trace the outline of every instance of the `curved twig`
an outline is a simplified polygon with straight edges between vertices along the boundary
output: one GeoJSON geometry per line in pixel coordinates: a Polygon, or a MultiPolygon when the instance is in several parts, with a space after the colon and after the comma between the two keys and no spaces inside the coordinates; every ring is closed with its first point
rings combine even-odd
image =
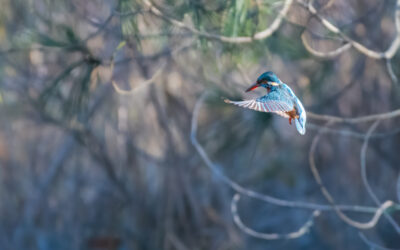
{"type": "Polygon", "coordinates": [[[231,203],[231,210],[235,224],[245,233],[251,236],[261,239],[268,240],[289,239],[293,239],[298,238],[302,236],[308,232],[313,223],[314,218],[319,216],[321,211],[315,210],[310,217],[297,231],[285,234],[271,233],[261,233],[254,230],[246,226],[242,221],[238,213],[237,204],[240,200],[240,196],[237,192],[233,197],[231,203]]]}
{"type": "MultiPolygon", "coordinates": [[[[112,85],[114,89],[118,94],[125,95],[131,95],[141,88],[148,86],[154,82],[161,74],[165,69],[168,63],[167,62],[163,62],[158,68],[156,72],[154,73],[150,79],[146,80],[140,84],[138,85],[140,86],[134,87],[132,83],[131,85],[131,90],[124,90],[119,87],[115,80],[111,80],[112,85]]],[[[193,39],[188,42],[181,45],[171,51],[170,54],[173,57],[190,46],[193,42],[194,40],[193,39]]],[[[120,48],[117,48],[114,53],[111,59],[110,68],[111,74],[113,74],[115,65],[114,57],[115,59],[115,54],[120,48]]],[[[121,48],[125,46],[123,44],[121,48]]]]}
{"type": "Polygon", "coordinates": [[[113,80],[111,81],[115,91],[119,94],[122,95],[131,95],[133,94],[141,88],[146,87],[144,86],[149,86],[149,84],[151,84],[160,76],[164,69],[167,64],[165,63],[163,63],[154,74],[150,79],[146,80],[140,84],[138,85],[140,86],[134,87],[131,83],[131,90],[124,90],[119,87],[117,83],[113,80]]]}
{"type": "Polygon", "coordinates": [[[114,14],[112,11],[111,13],[106,19],[103,23],[99,24],[98,29],[94,32],[88,35],[83,41],[83,42],[87,42],[88,40],[92,39],[97,36],[106,29],[107,26],[111,21],[114,16],[114,14]]]}
{"type": "MultiPolygon", "coordinates": [[[[400,108],[395,110],[384,113],[369,115],[360,117],[352,118],[347,118],[335,116],[327,115],[322,115],[307,111],[307,117],[313,119],[323,121],[331,121],[335,123],[351,123],[349,124],[368,122],[374,121],[379,119],[380,120],[391,119],[400,116],[400,108]]],[[[241,74],[246,82],[251,83],[250,77],[246,74],[245,70],[243,70],[241,66],[239,66],[239,70],[241,74]]]]}
{"type": "Polygon", "coordinates": [[[262,31],[255,33],[252,37],[246,36],[230,37],[211,33],[199,30],[184,23],[178,20],[169,17],[165,14],[153,4],[152,4],[150,0],[143,0],[144,4],[149,8],[149,12],[179,28],[188,30],[189,31],[196,35],[211,39],[217,40],[222,42],[231,43],[249,43],[255,40],[262,40],[268,37],[276,31],[280,26],[282,22],[283,17],[287,14],[292,4],[293,0],[285,0],[284,4],[282,9],[269,27],[262,31]]]}
{"type": "Polygon", "coordinates": [[[305,48],[312,54],[317,57],[324,58],[331,58],[336,56],[353,47],[361,53],[371,58],[378,59],[384,59],[386,63],[386,67],[388,71],[390,77],[393,83],[398,83],[398,79],[394,72],[391,64],[391,60],[400,48],[400,0],[396,1],[395,15],[396,35],[394,39],[388,48],[384,51],[380,52],[370,49],[348,37],[342,30],[330,22],[317,12],[313,5],[311,0],[308,4],[302,0],[296,0],[300,5],[307,10],[319,20],[326,29],[339,36],[347,43],[341,47],[331,52],[322,52],[315,50],[310,46],[305,38],[302,33],[301,38],[305,48]]]}
{"type": "Polygon", "coordinates": [[[397,109],[392,111],[384,113],[369,115],[360,117],[352,118],[346,118],[328,115],[324,115],[316,114],[312,112],[307,112],[308,117],[316,120],[333,122],[336,123],[352,123],[350,124],[358,123],[369,122],[377,120],[383,120],[395,118],[400,116],[400,109],[397,109]]]}
{"type": "MultiPolygon", "coordinates": [[[[324,133],[335,134],[343,136],[351,137],[359,139],[365,139],[366,135],[366,133],[356,132],[350,130],[344,129],[340,129],[326,128],[325,130],[326,132],[324,133]]],[[[388,132],[381,132],[371,133],[370,138],[378,139],[383,138],[394,135],[398,133],[400,133],[400,128],[396,128],[388,132]]],[[[318,130],[323,128],[323,126],[319,125],[309,122],[307,122],[307,129],[318,130]]]]}
{"type": "Polygon", "coordinates": [[[396,1],[395,12],[395,21],[396,33],[397,31],[396,37],[393,41],[389,47],[385,52],[385,58],[390,59],[394,57],[400,46],[400,0],[398,0],[396,1]]]}
{"type": "MultiPolygon", "coordinates": [[[[324,211],[335,210],[329,205],[318,204],[306,202],[291,201],[277,198],[250,190],[240,185],[219,171],[217,165],[213,163],[204,149],[197,140],[197,134],[198,118],[201,107],[205,99],[208,96],[209,92],[204,92],[197,101],[195,105],[191,122],[191,131],[190,136],[192,145],[193,145],[204,162],[211,172],[217,176],[225,183],[238,193],[279,206],[295,208],[318,210],[324,211]]],[[[365,206],[347,205],[337,205],[336,208],[345,211],[349,211],[369,213],[375,213],[377,214],[382,213],[382,208],[369,207],[365,206]]]]}
{"type": "MultiPolygon", "coordinates": [[[[381,205],[376,211],[372,218],[367,222],[359,222],[352,219],[345,215],[336,203],[333,197],[329,192],[323,183],[318,170],[316,166],[314,157],[316,148],[323,133],[325,133],[325,128],[324,126],[314,138],[311,145],[309,153],[309,162],[310,168],[314,177],[316,181],[320,187],[322,193],[326,199],[331,205],[337,214],[343,221],[356,228],[361,229],[367,229],[371,228],[375,226],[379,220],[381,216],[386,209],[395,205],[392,201],[388,200],[381,205]]],[[[325,126],[331,125],[334,121],[329,121],[325,126]]]]}
{"type": "MultiPolygon", "coordinates": [[[[396,26],[397,34],[395,39],[387,50],[383,52],[379,52],[369,49],[363,45],[357,42],[350,38],[346,35],[336,26],[320,15],[314,7],[311,2],[307,3],[302,0],[296,0],[300,5],[307,10],[318,19],[319,19],[326,29],[327,29],[331,32],[336,34],[343,38],[346,42],[350,43],[355,49],[367,56],[376,59],[381,59],[392,58],[399,48],[400,46],[400,25],[397,25],[399,17],[399,11],[396,7],[396,26]]],[[[398,0],[396,5],[400,5],[400,0],[398,0]]]]}
{"type": "Polygon", "coordinates": [[[327,3],[320,7],[322,8],[319,10],[324,10],[329,8],[334,4],[335,0],[329,0],[327,3]]]}
{"type": "Polygon", "coordinates": [[[398,83],[398,79],[393,70],[392,63],[391,64],[391,59],[387,59],[385,60],[386,62],[386,67],[389,75],[393,83],[397,84],[398,83]]]}
{"type": "Polygon", "coordinates": [[[337,56],[351,48],[353,46],[349,43],[346,43],[338,48],[332,51],[324,52],[318,51],[311,47],[307,40],[305,36],[305,35],[304,31],[301,36],[301,39],[304,46],[308,52],[317,57],[324,58],[332,58],[337,56]]]}
{"type": "MultiPolygon", "coordinates": [[[[368,181],[366,170],[366,154],[370,137],[375,129],[376,129],[381,121],[382,120],[376,120],[371,126],[368,130],[363,143],[360,155],[361,173],[362,180],[365,187],[369,195],[375,203],[376,205],[381,206],[382,206],[381,202],[376,195],[372,189],[368,181]]],[[[384,215],[392,225],[399,234],[400,232],[400,228],[396,221],[395,221],[391,215],[386,212],[385,211],[384,215]]]]}

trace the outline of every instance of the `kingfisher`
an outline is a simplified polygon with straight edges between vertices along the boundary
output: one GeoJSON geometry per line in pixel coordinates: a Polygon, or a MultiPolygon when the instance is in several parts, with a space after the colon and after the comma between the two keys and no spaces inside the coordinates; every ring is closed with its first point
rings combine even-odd
{"type": "Polygon", "coordinates": [[[284,84],[273,72],[269,71],[260,75],[255,83],[248,88],[245,92],[251,91],[259,87],[263,87],[267,90],[267,94],[255,99],[240,101],[232,101],[227,99],[223,100],[228,103],[262,112],[272,112],[289,119],[289,124],[292,125],[292,120],[294,120],[297,129],[300,134],[304,135],[306,130],[305,126],[306,122],[306,113],[302,104],[288,85],[284,84]]]}

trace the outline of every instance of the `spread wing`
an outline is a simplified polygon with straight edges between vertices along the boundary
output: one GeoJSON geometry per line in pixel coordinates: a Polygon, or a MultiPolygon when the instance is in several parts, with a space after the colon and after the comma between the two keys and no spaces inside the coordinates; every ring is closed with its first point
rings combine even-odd
{"type": "Polygon", "coordinates": [[[293,101],[280,93],[280,91],[272,91],[266,95],[256,99],[240,101],[233,101],[226,99],[225,100],[226,103],[230,103],[238,106],[251,109],[262,112],[272,112],[287,118],[290,117],[285,113],[293,110],[294,106],[293,101]]]}

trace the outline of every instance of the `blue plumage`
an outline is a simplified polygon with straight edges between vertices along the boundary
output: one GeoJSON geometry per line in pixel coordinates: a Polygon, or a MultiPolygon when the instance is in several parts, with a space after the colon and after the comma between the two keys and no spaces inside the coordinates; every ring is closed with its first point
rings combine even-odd
{"type": "Polygon", "coordinates": [[[246,92],[256,89],[258,87],[263,87],[267,89],[268,93],[267,95],[252,100],[236,101],[225,100],[225,102],[234,104],[243,107],[263,112],[272,112],[284,117],[289,118],[290,125],[293,118],[297,129],[300,134],[305,134],[306,114],[304,107],[289,86],[282,82],[274,73],[269,71],[264,73],[257,79],[256,83],[249,87],[246,92]]]}
{"type": "Polygon", "coordinates": [[[257,82],[261,82],[265,80],[265,81],[270,82],[282,83],[281,80],[271,71],[267,71],[269,72],[265,72],[258,77],[257,82]]]}

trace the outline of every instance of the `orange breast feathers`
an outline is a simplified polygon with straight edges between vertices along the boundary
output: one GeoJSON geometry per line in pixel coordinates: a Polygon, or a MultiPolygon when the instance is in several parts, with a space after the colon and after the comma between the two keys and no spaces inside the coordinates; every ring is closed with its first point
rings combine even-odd
{"type": "Polygon", "coordinates": [[[293,119],[298,118],[299,118],[299,116],[297,111],[294,107],[293,110],[286,112],[285,112],[289,117],[293,119]]]}

